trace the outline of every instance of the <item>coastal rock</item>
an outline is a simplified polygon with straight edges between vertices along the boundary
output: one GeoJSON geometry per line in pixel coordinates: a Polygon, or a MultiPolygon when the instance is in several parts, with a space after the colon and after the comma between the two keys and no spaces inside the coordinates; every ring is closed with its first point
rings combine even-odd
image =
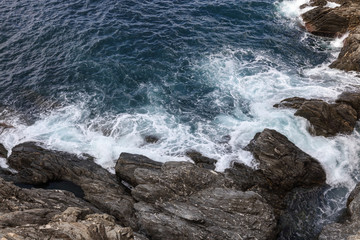
{"type": "Polygon", "coordinates": [[[349,105],[354,109],[356,110],[357,114],[357,119],[360,119],[360,92],[343,92],[343,93],[339,95],[336,101],[336,103],[341,103],[349,105]]]}
{"type": "Polygon", "coordinates": [[[135,176],[141,172],[143,183],[138,185],[132,190],[132,194],[138,202],[134,205],[141,229],[153,239],[166,239],[170,236],[175,239],[238,239],[240,235],[244,238],[273,239],[276,233],[276,219],[272,207],[259,195],[251,191],[242,191],[231,189],[232,183],[220,173],[205,169],[188,162],[168,162],[162,165],[160,172],[155,173],[151,170],[142,171],[138,169],[134,170],[135,176]]]}
{"type": "Polygon", "coordinates": [[[8,159],[8,164],[14,169],[18,171],[17,177],[19,182],[31,184],[43,184],[52,181],[58,181],[60,180],[73,182],[81,187],[85,195],[85,199],[101,210],[112,215],[125,226],[136,228],[136,222],[133,209],[133,198],[127,194],[124,187],[120,186],[117,182],[116,177],[98,165],[90,158],[81,158],[72,154],[56,151],[44,149],[31,142],[27,142],[19,145],[13,148],[11,156],[8,159]]]}
{"type": "Polygon", "coordinates": [[[303,102],[310,101],[320,101],[322,100],[314,99],[307,99],[299,97],[293,97],[291,98],[287,98],[283,100],[279,103],[274,105],[273,107],[278,108],[289,108],[298,109],[305,103],[303,102]]]}
{"type": "Polygon", "coordinates": [[[140,168],[145,169],[156,170],[160,170],[162,163],[154,161],[144,156],[136,154],[125,153],[121,153],[115,167],[116,176],[117,176],[119,180],[122,180],[130,184],[134,187],[138,184],[134,174],[135,169],[140,168]]]}
{"type": "Polygon", "coordinates": [[[1,144],[0,145],[0,158],[7,158],[7,155],[8,153],[5,147],[1,144]]]}
{"type": "Polygon", "coordinates": [[[258,164],[258,169],[266,179],[268,184],[267,188],[280,193],[284,193],[298,187],[312,187],[325,184],[326,175],[320,163],[315,159],[301,150],[291,142],[283,135],[274,130],[268,129],[264,129],[262,133],[257,133],[254,138],[245,149],[250,151],[253,155],[258,164]]]}
{"type": "Polygon", "coordinates": [[[345,239],[354,240],[360,238],[360,183],[358,183],[354,190],[351,193],[348,199],[347,206],[347,210],[348,218],[342,223],[336,223],[330,224],[324,227],[319,237],[320,240],[330,240],[345,239]]]}
{"type": "Polygon", "coordinates": [[[279,103],[274,105],[274,107],[285,107],[297,109],[294,115],[304,117],[312,124],[308,130],[312,134],[319,136],[331,137],[337,134],[351,134],[353,131],[357,121],[360,116],[360,92],[345,92],[340,94],[335,104],[330,104],[322,100],[314,99],[307,99],[296,97],[284,99],[279,103]]]}
{"type": "Polygon", "coordinates": [[[114,217],[106,214],[92,213],[87,209],[75,207],[69,207],[63,212],[54,216],[51,220],[42,225],[33,222],[33,223],[27,225],[0,229],[0,236],[6,239],[64,239],[72,239],[77,240],[88,239],[121,240],[134,240],[134,237],[132,229],[128,227],[122,227],[116,223],[114,217]]]}
{"type": "Polygon", "coordinates": [[[215,165],[217,161],[217,160],[203,156],[201,153],[194,150],[191,150],[186,152],[186,156],[193,160],[195,164],[203,168],[205,168],[209,169],[214,170],[216,166],[215,165]]]}
{"type": "Polygon", "coordinates": [[[49,222],[53,216],[60,213],[70,207],[78,207],[87,208],[94,213],[99,212],[99,210],[83,200],[75,197],[72,193],[66,191],[58,190],[30,189],[26,189],[20,188],[9,182],[7,182],[0,178],[0,229],[7,227],[23,226],[30,224],[45,224],[49,222]]]}
{"type": "Polygon", "coordinates": [[[327,37],[338,37],[346,33],[348,29],[352,29],[360,24],[360,6],[358,2],[352,2],[348,1],[340,6],[335,8],[331,8],[327,7],[320,1],[318,6],[313,9],[302,14],[302,17],[305,23],[305,27],[311,34],[327,37]]]}
{"type": "MultiPolygon", "coordinates": [[[[330,66],[331,68],[335,68],[346,71],[360,71],[360,26],[355,29],[351,31],[349,35],[344,42],[344,45],[336,61],[333,62],[330,66]]],[[[360,19],[360,14],[359,17],[360,19]]]]}
{"type": "Polygon", "coordinates": [[[319,136],[323,136],[327,137],[334,136],[339,133],[346,134],[351,134],[354,129],[357,119],[357,112],[349,105],[340,103],[334,104],[329,104],[323,101],[307,101],[295,112],[295,116],[300,116],[306,118],[311,124],[310,133],[319,136]]]}

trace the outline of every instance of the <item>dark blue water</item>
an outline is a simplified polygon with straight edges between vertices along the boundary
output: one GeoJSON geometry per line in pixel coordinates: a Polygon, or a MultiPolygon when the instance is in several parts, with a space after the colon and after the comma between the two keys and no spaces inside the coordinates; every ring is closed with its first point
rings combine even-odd
{"type": "MultiPolygon", "coordinates": [[[[20,142],[32,140],[41,141],[53,148],[76,153],[88,153],[94,156],[99,164],[112,171],[119,154],[124,151],[146,155],[158,161],[187,160],[185,150],[194,149],[219,160],[217,170],[222,171],[234,160],[251,165],[252,156],[242,150],[258,131],[262,131],[266,127],[275,129],[284,134],[299,147],[322,162],[327,173],[329,185],[351,188],[356,180],[354,173],[358,168],[360,146],[358,132],[348,137],[340,136],[332,139],[316,138],[307,133],[305,120],[293,116],[292,110],[273,109],[272,105],[284,98],[294,96],[323,98],[332,101],[341,91],[359,86],[360,82],[351,75],[329,69],[326,64],[331,61],[339,50],[328,40],[307,35],[302,28],[296,11],[299,1],[243,0],[175,1],[115,0],[93,1],[89,0],[67,1],[44,0],[38,1],[27,0],[13,1],[0,0],[0,105],[6,105],[0,119],[17,127],[0,136],[0,140],[9,148],[20,142]],[[146,144],[143,137],[147,135],[155,135],[161,139],[157,144],[146,144]],[[222,140],[225,135],[230,141],[226,143],[222,140]]],[[[340,209],[344,203],[339,200],[340,209]]]]}
{"type": "MultiPolygon", "coordinates": [[[[0,100],[18,108],[27,108],[32,107],[25,96],[35,92],[43,97],[70,102],[75,102],[85,96],[89,96],[88,103],[96,115],[110,111],[117,113],[133,111],[139,111],[143,106],[151,104],[159,105],[166,104],[165,109],[172,114],[191,113],[197,120],[214,118],[218,114],[231,112],[235,103],[230,98],[226,107],[220,109],[212,104],[213,99],[208,99],[207,95],[216,89],[204,81],[204,72],[192,70],[192,64],[207,55],[218,52],[225,48],[236,49],[251,49],[268,52],[271,56],[281,59],[285,66],[274,66],[280,69],[287,68],[294,72],[305,65],[316,65],[328,58],[326,53],[314,54],[314,49],[307,45],[299,42],[303,32],[299,29],[289,28],[287,24],[276,16],[277,10],[273,1],[107,1],[73,1],[65,3],[61,1],[1,1],[0,6],[1,23],[0,28],[0,73],[1,85],[0,100]],[[156,98],[151,92],[157,89],[156,98]]],[[[257,55],[250,53],[234,55],[241,60],[252,61],[257,55]]],[[[183,116],[185,121],[189,120],[187,116],[183,116]]]]}

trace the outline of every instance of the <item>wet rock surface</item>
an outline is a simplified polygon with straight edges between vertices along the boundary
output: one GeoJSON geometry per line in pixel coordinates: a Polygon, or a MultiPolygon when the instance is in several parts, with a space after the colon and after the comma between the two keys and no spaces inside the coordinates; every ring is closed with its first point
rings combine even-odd
{"type": "Polygon", "coordinates": [[[302,14],[302,17],[305,23],[306,30],[313,34],[328,37],[339,37],[346,33],[350,33],[346,39],[338,59],[329,66],[332,68],[348,71],[360,71],[360,20],[360,2],[358,1],[344,0],[334,1],[340,5],[332,9],[327,6],[328,1],[320,1],[316,0],[310,2],[309,6],[316,7],[302,14]]]}
{"type": "Polygon", "coordinates": [[[327,239],[331,240],[340,239],[347,239],[351,240],[360,238],[360,183],[358,183],[354,190],[351,193],[348,199],[347,206],[347,217],[344,222],[340,223],[336,223],[330,224],[324,227],[319,237],[319,239],[323,240],[327,239]]]}
{"type": "Polygon", "coordinates": [[[311,125],[308,130],[313,135],[329,137],[339,134],[351,134],[355,127],[356,123],[360,116],[360,92],[344,92],[336,99],[336,103],[330,104],[322,100],[298,98],[298,97],[284,99],[279,104],[275,104],[274,107],[285,107],[297,109],[294,116],[299,116],[307,119],[311,125]]]}
{"type": "Polygon", "coordinates": [[[203,168],[205,168],[209,169],[214,170],[216,166],[215,165],[217,161],[216,159],[209,158],[205,156],[204,157],[201,153],[194,150],[191,150],[186,152],[186,156],[193,160],[195,164],[203,168]]]}
{"type": "Polygon", "coordinates": [[[7,157],[7,153],[8,153],[5,147],[1,144],[0,145],[0,158],[6,158],[7,157]]]}
{"type": "Polygon", "coordinates": [[[304,152],[291,142],[283,135],[271,129],[265,129],[262,133],[257,133],[246,149],[250,151],[259,164],[258,168],[266,179],[269,189],[276,191],[283,192],[289,191],[297,187],[311,187],[324,184],[326,179],[326,175],[325,172],[318,161],[304,152]]]}
{"type": "Polygon", "coordinates": [[[300,116],[306,118],[311,124],[312,128],[309,129],[310,133],[319,136],[323,136],[327,137],[334,136],[337,134],[350,134],[353,132],[357,119],[357,113],[350,105],[344,104],[329,104],[323,101],[307,101],[295,112],[295,116],[300,116]]]}
{"type": "Polygon", "coordinates": [[[134,187],[138,184],[137,180],[135,177],[134,172],[137,168],[141,167],[142,169],[155,170],[160,170],[162,163],[154,161],[142,155],[126,153],[121,153],[115,167],[116,175],[120,181],[124,181],[130,184],[134,187]]]}
{"type": "Polygon", "coordinates": [[[28,142],[19,145],[13,148],[11,156],[8,159],[8,164],[14,169],[18,171],[17,177],[19,182],[31,184],[44,184],[48,182],[61,180],[70,181],[80,186],[84,192],[85,196],[84,198],[98,208],[107,213],[110,213],[118,219],[122,224],[136,228],[136,222],[133,209],[133,198],[126,193],[124,188],[117,183],[116,177],[95,163],[92,159],[84,158],[80,158],[72,154],[44,149],[34,143],[28,142]]]}

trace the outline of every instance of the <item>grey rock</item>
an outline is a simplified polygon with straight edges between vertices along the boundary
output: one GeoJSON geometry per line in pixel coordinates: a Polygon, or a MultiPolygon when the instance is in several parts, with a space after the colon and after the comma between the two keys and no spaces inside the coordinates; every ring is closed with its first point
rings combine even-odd
{"type": "Polygon", "coordinates": [[[344,92],[340,94],[336,100],[336,103],[342,104],[346,104],[351,106],[357,113],[357,119],[359,119],[360,117],[360,92],[344,92]]]}
{"type": "MultiPolygon", "coordinates": [[[[151,174],[142,178],[151,180],[147,183],[139,184],[132,190],[132,194],[138,202],[134,205],[141,229],[153,239],[169,239],[169,235],[173,239],[239,239],[240,236],[244,238],[271,239],[276,236],[276,218],[272,208],[260,195],[250,191],[246,192],[230,188],[233,182],[222,174],[200,167],[188,162],[167,162],[161,167],[161,171],[154,174],[154,171],[143,171],[142,174],[151,174]]],[[[135,169],[135,175],[139,170],[135,169]]]]}
{"type": "Polygon", "coordinates": [[[11,156],[8,158],[8,162],[11,167],[18,171],[17,177],[20,182],[32,184],[43,184],[52,181],[61,180],[73,182],[81,187],[85,194],[85,199],[98,208],[105,212],[113,215],[124,225],[136,228],[136,220],[134,215],[133,206],[134,201],[132,197],[127,194],[124,187],[120,186],[117,182],[116,177],[98,165],[90,158],[80,158],[75,155],[62,152],[44,149],[34,143],[23,143],[13,148],[11,156]]]}
{"type": "Polygon", "coordinates": [[[128,227],[122,227],[115,222],[115,218],[106,214],[92,213],[87,209],[75,207],[69,207],[64,211],[56,215],[49,222],[42,224],[34,222],[30,225],[10,228],[0,229],[0,237],[7,239],[64,239],[81,240],[86,239],[119,240],[133,240],[134,238],[132,229],[128,227]]]}
{"type": "Polygon", "coordinates": [[[143,169],[158,170],[162,167],[162,163],[154,161],[144,156],[136,154],[125,153],[121,153],[115,167],[116,176],[121,180],[125,181],[133,186],[135,186],[138,184],[134,174],[135,169],[139,168],[139,167],[143,169]]]}
{"type": "Polygon", "coordinates": [[[216,166],[215,165],[217,161],[217,160],[210,158],[207,157],[202,155],[201,153],[194,150],[191,150],[186,152],[186,156],[188,157],[195,162],[195,164],[201,167],[209,169],[214,170],[216,166]]]}

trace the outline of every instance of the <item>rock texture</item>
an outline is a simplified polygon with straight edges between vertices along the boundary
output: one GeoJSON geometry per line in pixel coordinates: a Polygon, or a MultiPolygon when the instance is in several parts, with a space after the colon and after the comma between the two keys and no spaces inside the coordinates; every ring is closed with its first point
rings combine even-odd
{"type": "Polygon", "coordinates": [[[125,153],[121,153],[115,167],[116,174],[118,178],[119,179],[128,183],[132,186],[134,187],[138,184],[136,179],[134,175],[134,171],[138,168],[140,167],[143,169],[158,170],[162,167],[162,163],[154,161],[144,156],[136,154],[125,153]]]}
{"type": "Polygon", "coordinates": [[[189,162],[167,162],[163,164],[140,155],[125,153],[121,154],[116,164],[116,177],[96,164],[88,157],[81,157],[58,151],[47,150],[33,143],[26,143],[16,146],[8,160],[9,165],[18,171],[11,179],[30,184],[41,184],[59,180],[66,181],[79,185],[85,194],[84,200],[66,191],[38,189],[22,189],[0,178],[0,238],[11,239],[146,239],[221,239],[275,239],[278,233],[278,219],[284,209],[283,197],[298,187],[310,188],[323,184],[325,180],[325,173],[317,161],[299,149],[284,136],[273,130],[265,129],[262,133],[258,133],[246,148],[252,152],[259,169],[253,169],[237,162],[223,174],[212,170],[216,161],[194,151],[187,153],[196,164],[189,162]],[[129,188],[125,188],[120,182],[128,184],[129,188]],[[133,229],[141,233],[132,233],[133,229]]]}
{"type": "Polygon", "coordinates": [[[311,126],[308,130],[313,135],[329,137],[339,134],[351,134],[353,131],[357,121],[360,116],[360,92],[345,92],[338,96],[335,104],[330,104],[322,100],[314,99],[307,99],[295,97],[282,100],[279,104],[275,104],[274,107],[288,107],[296,109],[295,116],[300,116],[305,118],[310,122],[311,126]]]}
{"type": "Polygon", "coordinates": [[[66,191],[37,189],[22,189],[0,178],[0,238],[11,240],[50,239],[61,239],[84,240],[82,239],[127,240],[134,239],[132,229],[122,227],[116,223],[115,218],[109,215],[100,213],[100,210],[85,201],[75,197],[72,193],[66,191]]]}
{"type": "MultiPolygon", "coordinates": [[[[344,42],[344,45],[336,61],[333,62],[330,66],[331,68],[335,68],[346,71],[355,71],[359,72],[360,70],[360,26],[356,28],[352,30],[351,30],[349,35],[344,42]]],[[[360,14],[359,17],[360,19],[360,14]]]]}
{"type": "Polygon", "coordinates": [[[323,101],[305,101],[301,107],[295,112],[295,116],[300,116],[306,118],[311,124],[312,128],[309,129],[310,133],[319,136],[323,136],[327,137],[334,136],[337,134],[350,134],[353,132],[357,119],[357,113],[350,105],[344,104],[329,104],[323,101]]]}
{"type": "Polygon", "coordinates": [[[138,202],[135,206],[137,216],[142,229],[154,239],[166,239],[170,236],[174,239],[239,239],[239,235],[245,239],[274,239],[276,232],[276,219],[271,206],[259,195],[251,191],[245,192],[229,188],[232,183],[221,174],[197,166],[188,162],[166,162],[159,171],[136,169],[135,176],[139,184],[132,190],[132,194],[138,202]]]}
{"type": "Polygon", "coordinates": [[[80,186],[85,194],[85,199],[101,210],[114,216],[124,225],[136,228],[136,221],[133,209],[133,199],[125,192],[125,188],[121,186],[117,183],[116,177],[92,161],[92,159],[80,158],[74,155],[62,152],[47,150],[39,146],[34,143],[28,142],[19,145],[13,148],[11,156],[8,158],[8,162],[11,167],[18,171],[17,177],[20,182],[32,184],[42,184],[51,181],[61,180],[70,181],[80,186]]]}
{"type": "Polygon", "coordinates": [[[61,190],[47,190],[39,188],[26,189],[15,186],[15,185],[0,178],[0,239],[17,240],[48,239],[62,239],[81,240],[88,239],[119,240],[146,240],[147,238],[140,234],[136,233],[129,227],[122,227],[113,216],[104,213],[92,204],[76,197],[73,193],[61,190]]]}
{"type": "Polygon", "coordinates": [[[359,182],[350,195],[348,201],[347,205],[348,219],[342,223],[338,223],[330,224],[324,227],[318,239],[325,240],[336,240],[340,239],[353,240],[360,239],[360,184],[359,182]]]}
{"type": "Polygon", "coordinates": [[[7,155],[8,153],[5,147],[1,144],[0,145],[0,157],[3,158],[7,158],[7,155]]]}
{"type": "Polygon", "coordinates": [[[309,5],[315,7],[301,15],[305,23],[306,30],[313,34],[328,37],[339,37],[348,32],[349,36],[345,39],[344,45],[337,60],[330,65],[330,67],[348,71],[360,71],[360,6],[360,2],[356,0],[338,0],[336,1],[340,6],[333,8],[327,7],[327,1],[321,0],[312,0],[309,5]]]}
{"type": "Polygon", "coordinates": [[[193,150],[191,150],[186,152],[186,156],[193,160],[195,164],[201,167],[209,169],[214,170],[216,166],[215,165],[217,161],[217,160],[203,156],[201,153],[193,150]]]}
{"type": "Polygon", "coordinates": [[[271,129],[265,129],[262,133],[257,133],[246,149],[251,151],[258,163],[258,169],[266,179],[269,189],[276,191],[284,192],[289,191],[297,187],[311,187],[324,184],[326,179],[326,174],[318,161],[298,148],[283,135],[271,129]]]}

